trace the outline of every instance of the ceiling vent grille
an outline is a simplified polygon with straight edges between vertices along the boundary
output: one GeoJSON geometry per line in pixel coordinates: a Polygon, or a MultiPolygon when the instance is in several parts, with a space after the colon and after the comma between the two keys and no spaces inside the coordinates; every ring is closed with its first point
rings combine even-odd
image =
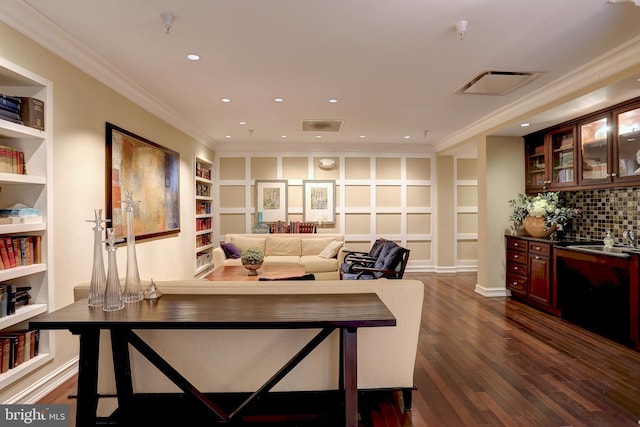
{"type": "Polygon", "coordinates": [[[318,131],[327,132],[339,132],[344,122],[345,121],[339,120],[302,120],[302,130],[307,131],[320,132],[318,131]]]}
{"type": "Polygon", "coordinates": [[[538,72],[518,72],[496,71],[486,71],[479,74],[457,91],[458,93],[469,94],[494,95],[504,95],[530,82],[542,74],[538,72]]]}

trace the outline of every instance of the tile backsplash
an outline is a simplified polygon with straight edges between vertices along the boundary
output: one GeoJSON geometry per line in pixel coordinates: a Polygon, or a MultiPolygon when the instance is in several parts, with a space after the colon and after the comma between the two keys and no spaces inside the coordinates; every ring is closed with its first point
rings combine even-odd
{"type": "Polygon", "coordinates": [[[640,198],[639,187],[626,187],[622,188],[603,189],[563,192],[565,206],[578,208],[582,210],[581,217],[574,219],[572,223],[565,231],[565,238],[579,240],[601,240],[605,237],[606,231],[611,231],[616,243],[623,243],[623,230],[633,229],[638,236],[640,223],[640,198]]]}

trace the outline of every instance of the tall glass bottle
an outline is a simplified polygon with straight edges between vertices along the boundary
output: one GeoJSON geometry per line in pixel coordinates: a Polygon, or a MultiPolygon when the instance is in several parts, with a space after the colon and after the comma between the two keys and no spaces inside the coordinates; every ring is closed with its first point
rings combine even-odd
{"type": "Polygon", "coordinates": [[[108,311],[114,311],[122,309],[124,306],[117,265],[116,252],[118,247],[115,247],[115,243],[123,241],[123,239],[116,241],[113,227],[107,230],[107,238],[108,268],[106,289],[104,299],[103,310],[108,311]]]}
{"type": "Polygon", "coordinates": [[[101,224],[111,220],[102,220],[102,209],[94,209],[95,220],[87,220],[87,222],[92,222],[96,225],[93,227],[94,235],[94,239],[93,266],[88,298],[88,306],[102,306],[104,302],[104,297],[106,285],[106,276],[102,251],[102,232],[104,229],[101,224]]]}
{"type": "Polygon", "coordinates": [[[134,204],[138,203],[133,200],[133,191],[125,191],[126,198],[123,202],[125,205],[125,212],[127,232],[127,261],[125,285],[123,298],[126,303],[141,301],[144,297],[138,271],[135,243],[134,218],[134,204]]]}

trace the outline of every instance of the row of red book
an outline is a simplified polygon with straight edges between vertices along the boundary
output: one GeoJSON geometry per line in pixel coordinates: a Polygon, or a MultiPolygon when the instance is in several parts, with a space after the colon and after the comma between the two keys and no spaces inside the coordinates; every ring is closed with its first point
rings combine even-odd
{"type": "Polygon", "coordinates": [[[281,233],[316,233],[316,224],[312,222],[291,222],[288,224],[282,221],[280,221],[269,224],[270,231],[269,232],[274,234],[281,233]]]}
{"type": "Polygon", "coordinates": [[[196,236],[196,248],[197,248],[211,244],[211,235],[210,233],[208,234],[204,234],[196,236]]]}
{"type": "Polygon", "coordinates": [[[211,170],[206,166],[198,162],[196,162],[196,176],[205,179],[210,180],[211,178],[211,170]]]}
{"type": "Polygon", "coordinates": [[[28,236],[0,236],[0,270],[21,266],[36,264],[41,262],[41,235],[30,235],[28,236]]]}
{"type": "Polygon", "coordinates": [[[210,214],[211,212],[211,203],[209,202],[197,202],[196,205],[196,214],[210,214]]]}
{"type": "Polygon", "coordinates": [[[196,218],[196,231],[210,230],[212,226],[212,220],[209,216],[209,218],[196,218]]]}
{"type": "Polygon", "coordinates": [[[10,369],[14,368],[38,355],[39,339],[39,330],[17,330],[19,331],[4,332],[0,333],[0,373],[5,373],[10,369]]]}
{"type": "Polygon", "coordinates": [[[24,153],[11,147],[3,145],[0,145],[0,172],[8,173],[23,174],[27,174],[25,162],[24,153]]]}

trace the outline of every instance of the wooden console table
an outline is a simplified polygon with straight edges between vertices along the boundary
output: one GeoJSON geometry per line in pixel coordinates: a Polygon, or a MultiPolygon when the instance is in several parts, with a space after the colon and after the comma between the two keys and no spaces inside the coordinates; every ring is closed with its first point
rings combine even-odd
{"type": "Polygon", "coordinates": [[[85,298],[52,313],[39,315],[29,322],[30,329],[46,329],[68,330],[79,336],[80,344],[76,427],[96,426],[98,398],[97,392],[99,337],[101,330],[109,330],[112,338],[112,352],[117,392],[118,408],[125,414],[135,410],[129,353],[129,343],[163,373],[187,395],[206,407],[221,424],[241,419],[250,403],[270,390],[335,330],[340,330],[340,390],[344,396],[344,426],[357,427],[358,420],[357,373],[357,330],[361,327],[395,326],[396,318],[375,294],[334,294],[312,295],[296,294],[274,295],[186,295],[166,294],[157,300],[127,304],[121,311],[105,312],[99,307],[89,307],[85,298]],[[320,329],[319,333],[314,337],[261,387],[234,410],[227,413],[196,388],[135,333],[137,329],[320,329]]]}

